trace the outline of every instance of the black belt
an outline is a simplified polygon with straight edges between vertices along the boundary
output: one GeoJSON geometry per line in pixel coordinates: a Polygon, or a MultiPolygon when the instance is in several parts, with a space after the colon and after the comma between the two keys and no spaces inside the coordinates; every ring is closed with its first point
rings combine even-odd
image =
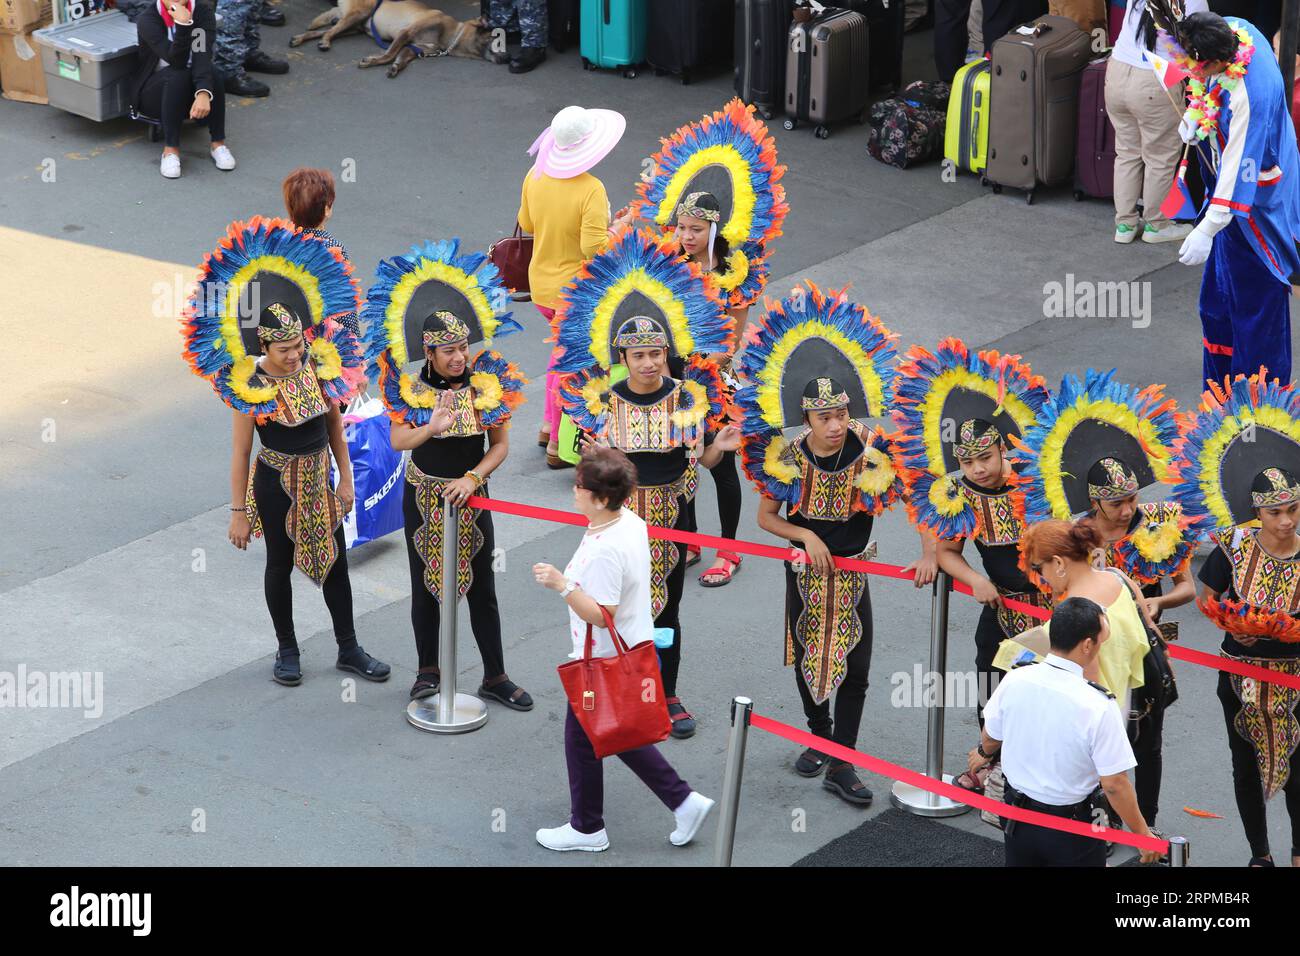
{"type": "Polygon", "coordinates": [[[1006,802],[1010,805],[1048,814],[1057,817],[1080,820],[1087,822],[1091,821],[1093,808],[1097,805],[1095,792],[1077,803],[1066,805],[1055,805],[1043,803],[1032,798],[1019,791],[1008,782],[1004,785],[1006,802]]]}

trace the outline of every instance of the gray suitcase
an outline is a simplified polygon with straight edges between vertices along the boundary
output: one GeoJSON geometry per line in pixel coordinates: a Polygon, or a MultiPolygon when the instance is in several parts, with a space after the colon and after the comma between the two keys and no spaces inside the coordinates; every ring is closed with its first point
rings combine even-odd
{"type": "Polygon", "coordinates": [[[985,176],[997,193],[1004,185],[1027,191],[1027,202],[1032,203],[1036,185],[1054,185],[1071,180],[1074,166],[1081,75],[1093,56],[1090,37],[1072,19],[1046,15],[1025,26],[1016,28],[993,44],[990,87],[989,158],[985,176]]]}
{"type": "Polygon", "coordinates": [[[794,129],[799,121],[816,122],[816,136],[825,139],[829,134],[829,124],[850,118],[865,123],[870,84],[868,23],[863,15],[854,11],[827,7],[822,13],[803,22],[796,21],[790,28],[785,93],[786,129],[794,129]]]}
{"type": "Polygon", "coordinates": [[[111,10],[66,23],[37,30],[33,35],[42,48],[41,55],[50,105],[96,121],[103,121],[126,115],[129,109],[130,82],[137,64],[137,29],[121,11],[111,10]]]}

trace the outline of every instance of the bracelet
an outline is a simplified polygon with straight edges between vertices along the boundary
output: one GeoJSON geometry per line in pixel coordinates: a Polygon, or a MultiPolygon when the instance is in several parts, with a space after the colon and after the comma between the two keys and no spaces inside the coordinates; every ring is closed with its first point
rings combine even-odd
{"type": "Polygon", "coordinates": [[[248,508],[244,507],[232,507],[229,509],[233,512],[246,512],[248,508]]]}
{"type": "Polygon", "coordinates": [[[982,743],[977,744],[976,750],[979,756],[986,760],[993,760],[994,754],[987,753],[983,750],[982,743]]]}
{"type": "Polygon", "coordinates": [[[476,471],[471,469],[465,473],[466,477],[470,477],[475,481],[476,487],[481,489],[487,480],[476,471]]]}

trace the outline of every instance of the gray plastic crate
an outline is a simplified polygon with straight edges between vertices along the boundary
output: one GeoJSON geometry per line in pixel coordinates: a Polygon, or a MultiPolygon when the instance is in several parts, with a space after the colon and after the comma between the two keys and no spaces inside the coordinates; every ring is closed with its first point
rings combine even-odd
{"type": "Polygon", "coordinates": [[[129,81],[137,65],[137,33],[135,25],[120,11],[112,10],[72,22],[35,31],[33,36],[41,46],[42,61],[50,105],[93,120],[102,121],[126,115],[129,107],[129,81]]]}

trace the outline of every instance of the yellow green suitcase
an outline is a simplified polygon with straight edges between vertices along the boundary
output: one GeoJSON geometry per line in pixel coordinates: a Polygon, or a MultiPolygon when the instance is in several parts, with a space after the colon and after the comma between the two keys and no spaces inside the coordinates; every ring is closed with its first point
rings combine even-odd
{"type": "Polygon", "coordinates": [[[991,62],[982,57],[965,64],[954,76],[946,118],[944,155],[959,169],[979,174],[983,173],[987,165],[989,105],[991,62]]]}
{"type": "MultiPolygon", "coordinates": [[[[571,464],[577,464],[581,457],[580,441],[581,433],[570,416],[562,414],[560,419],[559,436],[557,440],[558,457],[571,464]]],[[[612,385],[627,377],[628,373],[626,367],[620,364],[615,364],[610,370],[610,384],[612,385]]]]}

